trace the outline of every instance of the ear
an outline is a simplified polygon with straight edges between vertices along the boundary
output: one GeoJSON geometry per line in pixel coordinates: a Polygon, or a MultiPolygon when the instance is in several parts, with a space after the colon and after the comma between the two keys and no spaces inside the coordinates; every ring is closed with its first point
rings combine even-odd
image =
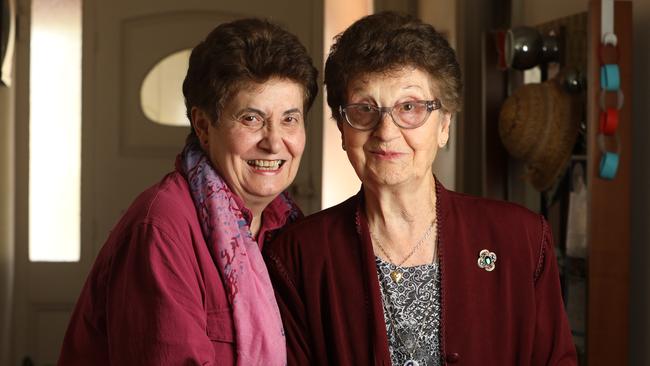
{"type": "Polygon", "coordinates": [[[438,144],[440,148],[443,148],[447,143],[449,139],[450,135],[450,126],[451,122],[452,114],[448,112],[444,112],[441,116],[440,124],[438,136],[438,144]]]}
{"type": "Polygon", "coordinates": [[[191,111],[192,123],[192,127],[194,131],[197,136],[201,146],[204,150],[207,149],[209,140],[209,128],[212,123],[212,121],[208,114],[203,109],[196,107],[192,107],[191,111]]]}

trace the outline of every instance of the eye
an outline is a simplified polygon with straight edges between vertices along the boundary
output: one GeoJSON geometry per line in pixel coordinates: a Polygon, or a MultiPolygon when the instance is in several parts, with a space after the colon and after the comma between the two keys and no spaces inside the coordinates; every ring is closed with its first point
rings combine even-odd
{"type": "Polygon", "coordinates": [[[250,126],[258,126],[263,124],[264,123],[264,119],[260,116],[256,114],[245,114],[239,117],[239,121],[245,125],[250,126]]]}
{"type": "Polygon", "coordinates": [[[401,103],[398,109],[403,112],[409,112],[413,111],[416,107],[416,106],[414,103],[410,102],[401,103]]]}
{"type": "Polygon", "coordinates": [[[282,121],[283,125],[289,126],[292,127],[301,125],[303,121],[302,114],[298,113],[290,113],[292,114],[287,114],[282,117],[282,121]]]}
{"type": "Polygon", "coordinates": [[[365,104],[358,106],[358,110],[363,113],[371,113],[374,111],[371,105],[365,104]]]}
{"type": "Polygon", "coordinates": [[[367,114],[374,113],[378,111],[378,107],[372,104],[368,103],[354,103],[344,106],[343,109],[347,112],[360,113],[367,114]]]}

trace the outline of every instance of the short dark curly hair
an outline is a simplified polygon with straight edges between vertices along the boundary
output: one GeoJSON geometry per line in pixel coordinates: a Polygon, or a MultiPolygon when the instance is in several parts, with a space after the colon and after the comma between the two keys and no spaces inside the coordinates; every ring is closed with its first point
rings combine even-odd
{"type": "Polygon", "coordinates": [[[198,107],[206,111],[213,121],[217,121],[225,104],[242,87],[251,82],[262,83],[273,77],[291,80],[301,85],[304,90],[304,104],[305,112],[310,108],[318,92],[317,77],[318,73],[306,49],[297,37],[277,25],[263,19],[249,18],[221,24],[211,31],[206,38],[193,49],[189,62],[189,66],[183,85],[187,117],[191,121],[191,111],[193,107],[198,107]]]}
{"type": "Polygon", "coordinates": [[[325,82],[327,93],[327,101],[333,116],[338,121],[342,121],[338,107],[346,104],[347,88],[351,80],[364,74],[396,71],[405,66],[414,67],[428,73],[439,89],[437,92],[444,111],[454,113],[460,110],[462,86],[460,67],[454,51],[446,39],[431,26],[411,16],[398,14],[393,12],[381,12],[360,19],[335,38],[325,65],[325,82]]]}

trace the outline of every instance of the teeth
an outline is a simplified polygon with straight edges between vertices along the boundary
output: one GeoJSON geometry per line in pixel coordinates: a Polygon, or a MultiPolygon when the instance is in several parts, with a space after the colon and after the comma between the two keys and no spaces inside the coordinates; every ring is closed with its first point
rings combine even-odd
{"type": "Polygon", "coordinates": [[[258,169],[267,170],[277,170],[284,162],[284,160],[248,160],[247,162],[249,165],[254,167],[258,169]]]}

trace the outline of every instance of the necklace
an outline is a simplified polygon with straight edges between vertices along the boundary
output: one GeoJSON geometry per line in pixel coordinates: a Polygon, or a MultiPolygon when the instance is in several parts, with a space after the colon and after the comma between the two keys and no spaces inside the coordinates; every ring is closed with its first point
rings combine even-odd
{"type": "Polygon", "coordinates": [[[413,247],[411,251],[398,263],[394,261],[383,246],[379,240],[372,232],[370,233],[372,240],[376,243],[378,247],[390,262],[395,264],[396,268],[392,271],[391,270],[390,276],[394,283],[398,283],[401,281],[403,274],[402,266],[407,260],[411,258],[421,245],[427,240],[434,228],[437,220],[437,217],[433,219],[433,220],[419,241],[413,247]]]}

